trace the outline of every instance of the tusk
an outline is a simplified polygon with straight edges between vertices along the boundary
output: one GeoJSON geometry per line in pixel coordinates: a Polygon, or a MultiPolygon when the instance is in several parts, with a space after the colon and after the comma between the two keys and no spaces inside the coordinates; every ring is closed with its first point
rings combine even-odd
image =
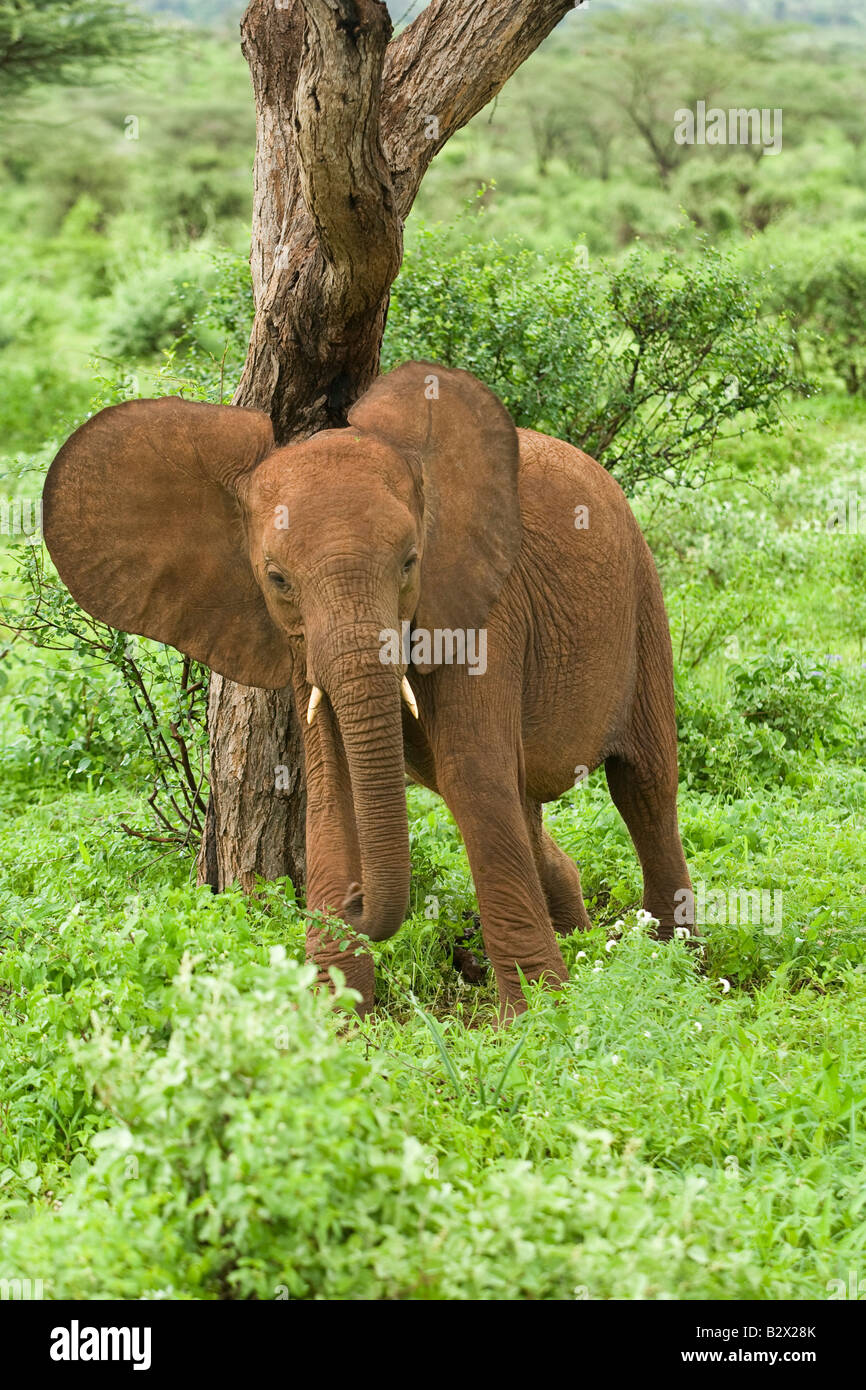
{"type": "Polygon", "coordinates": [[[407,678],[404,676],[401,683],[401,695],[416,720],[419,718],[419,714],[416,699],[407,678]]]}
{"type": "Polygon", "coordinates": [[[312,724],[315,715],[323,696],[323,691],[319,688],[313,685],[307,711],[306,720],[308,726],[312,724]]]}

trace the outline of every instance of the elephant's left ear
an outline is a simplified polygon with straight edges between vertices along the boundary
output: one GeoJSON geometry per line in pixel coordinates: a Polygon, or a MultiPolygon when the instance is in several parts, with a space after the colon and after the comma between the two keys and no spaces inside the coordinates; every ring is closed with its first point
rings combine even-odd
{"type": "Polygon", "coordinates": [[[427,629],[480,629],[518,555],[522,531],[518,491],[519,446],[515,427],[506,409],[492,391],[467,372],[424,362],[411,362],[378,379],[353,408],[348,417],[351,425],[385,440],[421,467],[424,492],[425,534],[421,570],[421,596],[414,624],[427,629]]]}

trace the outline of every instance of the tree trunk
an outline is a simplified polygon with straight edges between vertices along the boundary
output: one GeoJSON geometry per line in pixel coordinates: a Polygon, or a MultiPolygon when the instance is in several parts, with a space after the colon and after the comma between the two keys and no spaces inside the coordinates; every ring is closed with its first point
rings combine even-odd
{"type": "MultiPolygon", "coordinates": [[[[346,411],[378,374],[389,292],[402,258],[402,228],[429,163],[451,135],[479,111],[572,7],[575,0],[434,0],[394,42],[384,0],[253,0],[241,21],[241,44],[251,70],[257,116],[251,261],[255,313],[248,355],[233,403],[269,411],[279,444],[345,424],[346,411]]],[[[199,881],[219,890],[236,880],[249,891],[258,875],[270,880],[288,874],[298,887],[303,880],[304,797],[301,743],[288,688],[280,692],[252,691],[215,675],[211,679],[208,713],[211,795],[198,865],[199,881]]]]}

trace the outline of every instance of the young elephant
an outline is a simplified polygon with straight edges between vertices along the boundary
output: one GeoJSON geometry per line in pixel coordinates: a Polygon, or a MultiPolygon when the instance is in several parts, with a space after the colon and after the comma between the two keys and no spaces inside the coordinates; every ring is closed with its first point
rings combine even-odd
{"type": "MultiPolygon", "coordinates": [[[[589,926],[577,868],[543,829],[541,807],[601,763],[642,863],[645,905],[669,939],[690,886],[676,819],[677,756],[669,626],[653,561],[621,489],[601,466],[572,446],[514,425],[498,398],[468,373],[416,361],[380,377],[350,412],[348,428],[324,431],[302,443],[275,449],[269,418],[261,413],[170,398],[129,402],[102,411],[72,435],[51,466],[44,494],[45,539],[62,579],[87,612],[119,629],[168,643],[240,684],[276,689],[291,682],[304,733],[307,786],[307,904],[345,922],[353,937],[385,940],[398,930],[407,909],[410,870],[404,771],[443,796],[464,835],[504,1018],[524,1009],[520,978],[561,982],[567,975],[555,934],[589,926]]],[[[323,976],[337,963],[370,1008],[375,990],[369,951],[342,950],[325,925],[311,928],[307,948],[323,976]]]]}

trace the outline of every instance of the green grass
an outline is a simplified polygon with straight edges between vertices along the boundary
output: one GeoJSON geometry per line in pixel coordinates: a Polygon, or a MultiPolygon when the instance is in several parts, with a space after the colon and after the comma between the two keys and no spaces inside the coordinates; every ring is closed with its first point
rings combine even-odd
{"type": "Polygon", "coordinates": [[[377,951],[380,1010],[360,1027],[312,994],[292,962],[302,956],[303,924],[284,885],[270,885],[258,901],[190,887],[188,861],[154,858],[118,831],[114,817],[130,814],[130,794],[45,791],[26,804],[9,797],[2,839],[2,972],[0,1184],[6,1214],[0,1246],[6,1276],[40,1274],[53,1297],[321,1297],[424,1298],[822,1298],[828,1282],[859,1266],[866,1238],[866,1200],[862,1193],[866,984],[863,923],[866,901],[845,902],[864,860],[864,834],[838,809],[779,796],[762,808],[686,797],[682,818],[694,875],[785,885],[785,936],[708,926],[705,969],[684,945],[658,946],[621,909],[636,898],[637,876],[602,790],[556,807],[551,823],[581,841],[589,897],[604,883],[611,894],[592,934],[565,942],[573,980],[558,997],[533,991],[528,1014],[511,1030],[494,1031],[492,990],[466,984],[451,968],[448,945],[473,903],[465,860],[450,823],[432,814],[426,793],[411,796],[417,903],[438,896],[438,920],[417,911],[397,939],[377,951]],[[818,903],[841,920],[809,927],[818,903]]]}

